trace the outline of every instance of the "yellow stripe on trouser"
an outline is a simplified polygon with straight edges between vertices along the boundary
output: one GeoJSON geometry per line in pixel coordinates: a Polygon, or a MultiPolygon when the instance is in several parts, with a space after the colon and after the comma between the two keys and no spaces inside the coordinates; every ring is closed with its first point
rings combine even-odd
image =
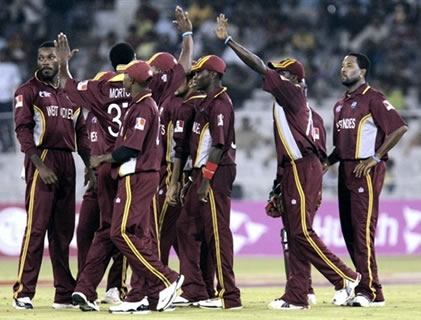
{"type": "MultiPolygon", "coordinates": [[[[165,199],[160,213],[159,220],[159,237],[157,234],[158,239],[160,240],[162,229],[165,218],[165,216],[167,212],[168,207],[168,203],[166,199],[165,199]]],[[[167,192],[170,183],[172,174],[171,163],[169,159],[169,150],[167,153],[167,166],[166,170],[167,172],[167,176],[165,180],[166,190],[167,192]]],[[[166,143],[170,143],[170,141],[166,143]]]]}
{"type": "Polygon", "coordinates": [[[209,196],[211,215],[214,235],[215,243],[216,258],[217,274],[218,279],[221,289],[218,295],[221,299],[224,307],[225,307],[224,302],[223,295],[225,291],[225,287],[224,283],[222,266],[220,246],[218,223],[217,213],[215,200],[212,188],[209,188],[209,196]]]}
{"type": "Polygon", "coordinates": [[[122,270],[121,279],[120,294],[120,298],[123,299],[126,293],[126,283],[125,285],[127,274],[127,258],[128,257],[124,256],[122,258],[122,270]]]}
{"type": "Polygon", "coordinates": [[[133,253],[146,268],[153,274],[163,282],[166,287],[170,286],[170,281],[161,273],[152,266],[140,253],[134,245],[126,233],[126,228],[128,217],[130,211],[131,201],[132,195],[131,194],[130,175],[125,178],[126,190],[126,201],[122,220],[121,229],[121,234],[126,243],[133,253]]]}
{"type": "Polygon", "coordinates": [[[157,244],[158,256],[161,261],[160,242],[161,230],[159,225],[158,224],[158,212],[156,196],[155,194],[152,199],[152,206],[154,222],[155,230],[156,234],[157,244]]]}
{"type": "MultiPolygon", "coordinates": [[[[39,174],[39,170],[35,169],[32,182],[30,193],[30,197],[28,209],[28,213],[27,230],[25,236],[25,242],[23,247],[22,254],[20,261],[20,266],[18,274],[18,278],[17,281],[19,284],[18,290],[14,294],[14,298],[18,298],[18,294],[23,290],[23,284],[21,283],[23,272],[24,267],[26,260],[27,252],[29,247],[30,237],[32,229],[33,212],[35,197],[35,193],[36,185],[38,178],[39,174]]],[[[41,160],[44,161],[49,150],[43,149],[41,156],[41,160]]]]}
{"type": "Polygon", "coordinates": [[[375,300],[376,296],[375,292],[377,291],[372,287],[372,285],[373,279],[371,267],[371,255],[370,226],[372,214],[373,202],[373,189],[372,184],[371,177],[368,173],[366,176],[369,197],[368,204],[368,208],[366,226],[366,235],[367,257],[367,264],[369,276],[369,287],[373,294],[373,301],[375,300]]]}
{"type": "Polygon", "coordinates": [[[306,239],[312,247],[325,263],[341,277],[344,279],[347,279],[353,281],[356,279],[353,279],[344,274],[334,263],[329,260],[317,245],[311,237],[308,232],[306,224],[306,201],[304,192],[302,188],[297,169],[295,162],[291,160],[291,164],[293,169],[294,177],[297,189],[299,193],[300,199],[300,205],[301,217],[302,229],[306,239]]]}

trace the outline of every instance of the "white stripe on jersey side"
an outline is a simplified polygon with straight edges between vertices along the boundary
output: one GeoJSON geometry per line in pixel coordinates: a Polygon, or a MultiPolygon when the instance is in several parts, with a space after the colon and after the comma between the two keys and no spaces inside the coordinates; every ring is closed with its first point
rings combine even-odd
{"type": "Polygon", "coordinates": [[[307,104],[306,106],[309,112],[309,120],[307,125],[306,134],[307,136],[311,137],[312,140],[313,138],[313,126],[312,111],[308,103],[307,104]]]}
{"type": "Polygon", "coordinates": [[[296,160],[302,158],[302,155],[296,142],[293,135],[288,123],[283,107],[281,106],[276,102],[275,102],[277,106],[275,109],[274,115],[276,119],[275,123],[279,124],[278,130],[279,130],[285,139],[285,144],[287,145],[283,146],[288,149],[290,151],[291,155],[295,161],[296,160]]]}
{"type": "Polygon", "coordinates": [[[43,120],[43,116],[41,110],[37,108],[34,108],[34,115],[33,117],[35,124],[33,131],[35,145],[38,146],[42,143],[42,140],[43,132],[45,132],[45,124],[43,120]]]}
{"type": "Polygon", "coordinates": [[[375,145],[378,128],[377,128],[372,117],[369,117],[364,123],[361,129],[360,140],[360,150],[359,150],[357,158],[366,158],[370,157],[375,154],[375,145]]]}
{"type": "Polygon", "coordinates": [[[119,172],[119,176],[122,177],[126,176],[126,175],[134,173],[135,171],[137,161],[137,157],[132,157],[127,161],[120,165],[119,172]]]}
{"type": "Polygon", "coordinates": [[[211,147],[212,145],[212,139],[210,134],[209,127],[207,127],[203,133],[203,139],[199,140],[199,145],[197,149],[197,150],[201,152],[196,155],[195,163],[194,167],[196,168],[200,168],[204,165],[205,165],[209,156],[211,147]]]}

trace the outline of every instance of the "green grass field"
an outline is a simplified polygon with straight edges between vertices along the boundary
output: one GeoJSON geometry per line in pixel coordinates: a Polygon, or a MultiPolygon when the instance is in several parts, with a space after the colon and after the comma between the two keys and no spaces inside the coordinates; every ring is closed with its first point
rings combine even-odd
{"type": "MultiPolygon", "coordinates": [[[[226,320],[235,319],[296,319],[296,318],[317,320],[326,319],[397,319],[401,320],[408,319],[414,320],[421,319],[421,257],[383,257],[379,259],[380,276],[384,284],[384,291],[386,298],[386,306],[382,308],[362,308],[340,307],[329,304],[333,294],[333,288],[317,271],[313,271],[313,280],[318,302],[311,310],[301,311],[276,311],[267,309],[267,303],[282,293],[285,279],[282,258],[236,258],[235,265],[237,283],[241,290],[244,309],[232,311],[226,310],[208,311],[195,308],[178,308],[174,312],[154,313],[147,315],[109,315],[107,305],[101,305],[101,312],[83,313],[78,310],[53,310],[51,306],[54,292],[50,281],[52,280],[50,263],[47,258],[43,266],[39,279],[42,284],[38,286],[37,293],[33,301],[35,309],[30,311],[16,310],[11,306],[12,298],[11,283],[15,280],[17,269],[17,259],[9,260],[0,260],[0,319],[46,319],[93,319],[91,320],[116,318],[133,319],[143,317],[166,319],[190,319],[211,320],[222,319],[226,320]]],[[[102,285],[99,289],[100,298],[105,292],[102,285]]],[[[170,264],[177,269],[175,261],[170,264]]],[[[75,262],[72,262],[72,269],[75,270],[75,262]]]]}

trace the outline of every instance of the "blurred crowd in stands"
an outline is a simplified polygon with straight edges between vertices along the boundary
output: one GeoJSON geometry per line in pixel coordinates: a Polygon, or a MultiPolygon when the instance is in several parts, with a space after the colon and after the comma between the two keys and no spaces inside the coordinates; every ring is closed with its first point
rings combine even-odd
{"type": "MultiPolygon", "coordinates": [[[[72,63],[72,72],[77,79],[92,78],[98,71],[112,68],[108,62],[108,50],[117,41],[127,41],[135,47],[139,59],[147,59],[157,51],[166,51],[178,55],[181,39],[172,23],[175,5],[180,5],[187,10],[194,25],[195,58],[211,53],[223,56],[229,68],[224,78],[224,84],[228,86],[236,108],[241,109],[244,101],[252,95],[253,89],[261,87],[261,79],[241,63],[213,34],[216,16],[222,11],[229,19],[230,35],[267,61],[295,57],[302,61],[306,70],[309,97],[317,103],[317,107],[330,109],[333,105],[325,103],[326,98],[338,98],[344,90],[339,81],[339,70],[343,55],[350,51],[361,51],[367,54],[372,62],[372,69],[368,79],[371,85],[382,90],[396,108],[402,110],[419,108],[421,97],[421,49],[421,1],[415,0],[267,0],[263,1],[247,0],[182,0],[178,1],[164,0],[0,0],[0,128],[1,134],[0,151],[16,151],[13,138],[12,110],[13,92],[17,85],[30,77],[35,69],[38,44],[46,40],[53,40],[60,31],[67,33],[71,46],[80,50],[72,63]]],[[[246,133],[249,123],[242,123],[243,129],[246,133]]],[[[255,134],[250,140],[257,140],[255,134]]]]}

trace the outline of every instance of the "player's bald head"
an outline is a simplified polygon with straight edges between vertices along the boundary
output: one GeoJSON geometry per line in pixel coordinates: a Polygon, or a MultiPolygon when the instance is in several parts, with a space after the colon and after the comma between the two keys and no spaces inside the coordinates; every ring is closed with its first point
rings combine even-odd
{"type": "Polygon", "coordinates": [[[109,56],[110,61],[114,69],[116,69],[118,64],[119,65],[124,65],[129,63],[133,60],[135,59],[135,52],[133,48],[130,44],[123,42],[122,42],[113,46],[110,51],[109,56]]]}

